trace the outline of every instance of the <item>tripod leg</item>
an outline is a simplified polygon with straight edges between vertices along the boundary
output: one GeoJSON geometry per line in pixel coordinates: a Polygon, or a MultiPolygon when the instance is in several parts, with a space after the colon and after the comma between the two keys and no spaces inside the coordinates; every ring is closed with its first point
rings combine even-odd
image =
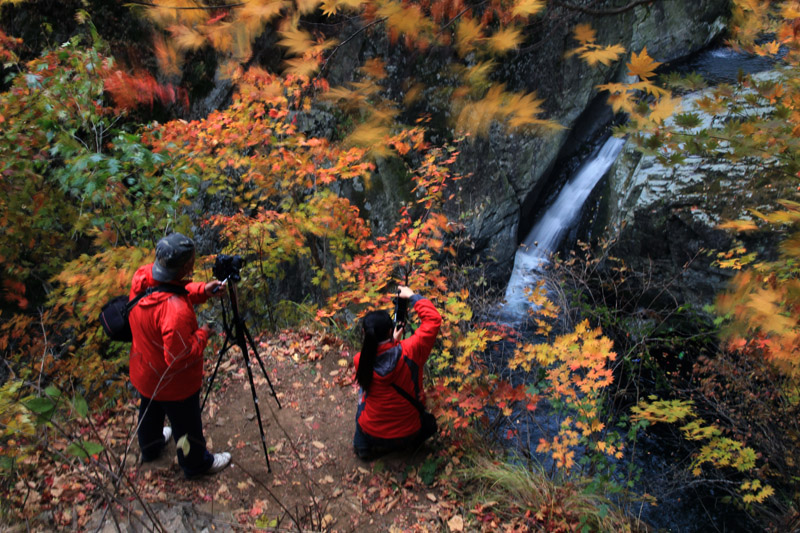
{"type": "Polygon", "coordinates": [[[242,342],[240,348],[242,348],[243,357],[244,357],[254,405],[259,428],[261,441],[264,454],[265,455],[268,472],[271,473],[271,468],[266,443],[266,439],[262,422],[258,399],[252,373],[252,364],[249,357],[247,347],[242,337],[242,342]]]}
{"type": "Polygon", "coordinates": [[[222,357],[229,347],[229,339],[227,336],[222,348],[220,349],[213,373],[208,383],[206,392],[202,402],[200,410],[203,411],[208,397],[212,388],[215,379],[219,369],[222,357]]]}
{"type": "Polygon", "coordinates": [[[254,353],[255,358],[259,365],[266,379],[271,391],[272,396],[274,397],[279,409],[283,409],[280,403],[264,365],[262,360],[257,350],[254,342],[249,332],[244,324],[242,324],[242,328],[247,338],[254,353]]]}

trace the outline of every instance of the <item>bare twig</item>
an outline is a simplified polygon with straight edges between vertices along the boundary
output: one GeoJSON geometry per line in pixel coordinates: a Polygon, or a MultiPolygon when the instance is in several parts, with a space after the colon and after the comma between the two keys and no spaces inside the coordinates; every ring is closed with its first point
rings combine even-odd
{"type": "Polygon", "coordinates": [[[617,8],[605,9],[592,9],[581,6],[574,5],[556,1],[552,2],[558,6],[570,10],[577,11],[586,14],[600,17],[617,15],[631,10],[640,5],[651,4],[658,0],[639,0],[617,8]]]}

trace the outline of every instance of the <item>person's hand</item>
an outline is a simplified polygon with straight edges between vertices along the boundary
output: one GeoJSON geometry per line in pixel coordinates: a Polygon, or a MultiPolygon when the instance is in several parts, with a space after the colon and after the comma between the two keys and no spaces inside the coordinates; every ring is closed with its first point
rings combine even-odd
{"type": "Polygon", "coordinates": [[[398,288],[398,296],[401,298],[408,299],[414,296],[414,292],[409,287],[405,286],[401,286],[399,287],[398,288]]]}
{"type": "Polygon", "coordinates": [[[200,326],[200,330],[205,332],[208,338],[209,337],[210,337],[216,333],[216,331],[210,326],[206,324],[202,325],[204,326],[200,326]]]}
{"type": "Polygon", "coordinates": [[[403,339],[405,325],[403,323],[394,329],[393,335],[393,338],[394,342],[398,342],[403,339]]]}
{"type": "Polygon", "coordinates": [[[205,286],[205,295],[211,296],[222,297],[224,294],[224,288],[227,284],[216,280],[208,282],[205,286]]]}

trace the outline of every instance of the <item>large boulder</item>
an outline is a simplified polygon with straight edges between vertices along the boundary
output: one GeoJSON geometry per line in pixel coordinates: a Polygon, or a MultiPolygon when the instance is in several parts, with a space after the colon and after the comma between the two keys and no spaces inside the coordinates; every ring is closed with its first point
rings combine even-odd
{"type": "MultiPolygon", "coordinates": [[[[752,217],[750,209],[771,210],[786,192],[786,188],[795,186],[794,181],[785,177],[771,160],[759,156],[731,163],[723,150],[712,156],[686,155],[683,164],[666,166],[652,156],[643,156],[629,140],[609,173],[604,194],[604,205],[595,227],[617,245],[612,254],[621,258],[636,270],[653,272],[653,279],[669,282],[681,301],[702,305],[709,303],[736,271],[715,266],[720,253],[727,253],[739,239],[748,252],[756,252],[762,257],[773,257],[776,252],[776,235],[768,232],[736,235],[719,227],[722,222],[752,217]]],[[[703,92],[684,96],[682,104],[683,111],[693,111],[702,120],[697,129],[718,127],[724,124],[694,108],[693,101],[702,96],[703,92]]],[[[777,76],[777,70],[756,75],[757,80],[777,76]]],[[[769,107],[759,107],[748,112],[769,113],[769,107]]]]}

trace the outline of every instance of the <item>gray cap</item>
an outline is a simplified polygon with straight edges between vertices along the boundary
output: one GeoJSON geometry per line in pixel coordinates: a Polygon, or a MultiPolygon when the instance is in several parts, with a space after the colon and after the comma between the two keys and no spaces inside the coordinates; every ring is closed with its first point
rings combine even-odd
{"type": "Polygon", "coordinates": [[[152,268],[152,275],[154,280],[162,282],[168,282],[176,279],[181,269],[194,257],[195,251],[195,247],[193,241],[187,237],[179,233],[173,233],[159,240],[156,246],[156,259],[152,268]]]}

